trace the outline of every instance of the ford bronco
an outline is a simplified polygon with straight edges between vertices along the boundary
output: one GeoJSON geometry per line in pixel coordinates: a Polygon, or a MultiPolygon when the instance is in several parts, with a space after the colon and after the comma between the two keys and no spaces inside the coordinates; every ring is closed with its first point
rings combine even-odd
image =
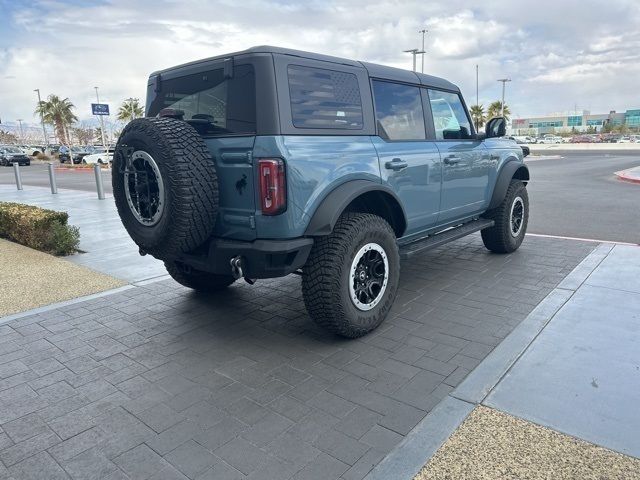
{"type": "Polygon", "coordinates": [[[149,75],[145,118],[134,120],[124,128],[116,148],[112,173],[114,196],[121,220],[142,253],[163,260],[170,275],[181,284],[199,291],[211,292],[226,288],[241,277],[252,283],[256,279],[301,274],[304,304],[314,322],[345,337],[359,337],[375,329],[390,311],[399,285],[401,259],[480,230],[485,247],[496,253],[511,253],[521,245],[527,228],[529,204],[526,188],[529,177],[520,146],[505,137],[505,119],[491,118],[484,133],[476,132],[459,88],[445,79],[375,64],[274,47],[265,46],[173,67],[149,75]]]}

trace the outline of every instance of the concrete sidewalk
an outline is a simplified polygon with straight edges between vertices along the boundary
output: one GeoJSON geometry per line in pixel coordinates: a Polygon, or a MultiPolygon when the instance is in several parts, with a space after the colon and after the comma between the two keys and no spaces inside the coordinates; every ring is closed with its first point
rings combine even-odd
{"type": "MultiPolygon", "coordinates": [[[[562,282],[549,295],[490,355],[383,460],[366,479],[412,479],[476,407],[485,406],[568,435],[606,449],[640,459],[640,416],[637,409],[640,404],[640,247],[600,245],[562,282]]],[[[458,473],[458,478],[485,478],[479,474],[458,473]]],[[[509,465],[515,469],[521,465],[509,465]]]]}
{"type": "Polygon", "coordinates": [[[69,223],[80,228],[80,249],[85,252],[67,257],[72,262],[132,283],[166,275],[163,263],[150,256],[143,257],[139,255],[137,246],[129,237],[120,220],[112,196],[107,196],[106,200],[98,200],[96,193],[59,189],[57,195],[52,195],[47,187],[25,186],[21,192],[11,185],[0,185],[0,201],[24,203],[54,210],[69,212],[69,223]]]}

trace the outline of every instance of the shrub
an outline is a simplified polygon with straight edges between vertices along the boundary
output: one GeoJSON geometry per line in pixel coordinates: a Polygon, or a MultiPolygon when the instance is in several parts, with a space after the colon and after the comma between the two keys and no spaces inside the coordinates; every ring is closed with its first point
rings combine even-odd
{"type": "Polygon", "coordinates": [[[79,243],[79,231],[77,227],[68,225],[68,214],[64,212],[59,212],[28,205],[4,202],[0,202],[0,237],[13,241],[32,248],[56,255],[68,255],[77,251],[79,243]]]}

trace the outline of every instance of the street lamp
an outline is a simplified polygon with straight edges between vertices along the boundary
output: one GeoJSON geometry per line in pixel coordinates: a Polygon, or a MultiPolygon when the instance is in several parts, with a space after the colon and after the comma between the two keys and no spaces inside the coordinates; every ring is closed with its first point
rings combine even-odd
{"type": "MultiPolygon", "coordinates": [[[[107,148],[105,137],[104,127],[103,116],[101,115],[98,117],[100,118],[101,130],[102,144],[105,149],[107,148]]],[[[94,87],[94,88],[96,92],[97,103],[100,104],[99,95],[97,86],[94,87]]]]}
{"type": "MultiPolygon", "coordinates": [[[[48,146],[48,138],[46,132],[42,111],[40,111],[40,116],[42,129],[44,138],[44,142],[43,149],[46,149],[48,146]]],[[[38,107],[42,103],[40,93],[40,89],[35,89],[34,92],[37,92],[38,100],[38,107]]]]}
{"type": "Polygon", "coordinates": [[[424,69],[425,45],[425,35],[428,31],[427,29],[423,29],[418,32],[422,34],[422,43],[421,62],[421,73],[424,73],[424,69]]]}
{"type": "Polygon", "coordinates": [[[131,120],[134,120],[135,118],[134,101],[135,99],[131,97],[126,100],[130,103],[129,104],[131,117],[131,120]]]}
{"type": "Polygon", "coordinates": [[[17,119],[17,120],[19,123],[20,141],[21,144],[25,143],[24,142],[24,136],[23,132],[22,123],[23,119],[17,119]]]}
{"type": "Polygon", "coordinates": [[[511,82],[511,79],[507,78],[501,78],[503,79],[499,79],[496,81],[502,82],[502,95],[501,112],[501,116],[504,117],[505,97],[505,86],[507,82],[511,82]]]}
{"type": "Polygon", "coordinates": [[[424,50],[419,50],[416,48],[413,49],[405,50],[404,53],[411,53],[413,56],[413,70],[415,73],[416,69],[416,57],[418,54],[422,54],[425,53],[424,50]]]}

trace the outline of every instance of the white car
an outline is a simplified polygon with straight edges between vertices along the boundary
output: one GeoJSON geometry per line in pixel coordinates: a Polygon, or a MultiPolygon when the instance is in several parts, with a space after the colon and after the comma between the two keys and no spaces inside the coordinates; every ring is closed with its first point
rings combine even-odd
{"type": "Polygon", "coordinates": [[[539,143],[548,144],[555,144],[562,143],[562,137],[558,136],[551,135],[547,135],[542,138],[539,142],[539,143]]]}
{"type": "Polygon", "coordinates": [[[92,165],[97,164],[104,165],[106,164],[111,165],[113,160],[114,147],[109,147],[105,152],[104,148],[103,150],[83,157],[82,162],[84,164],[92,165]]]}

